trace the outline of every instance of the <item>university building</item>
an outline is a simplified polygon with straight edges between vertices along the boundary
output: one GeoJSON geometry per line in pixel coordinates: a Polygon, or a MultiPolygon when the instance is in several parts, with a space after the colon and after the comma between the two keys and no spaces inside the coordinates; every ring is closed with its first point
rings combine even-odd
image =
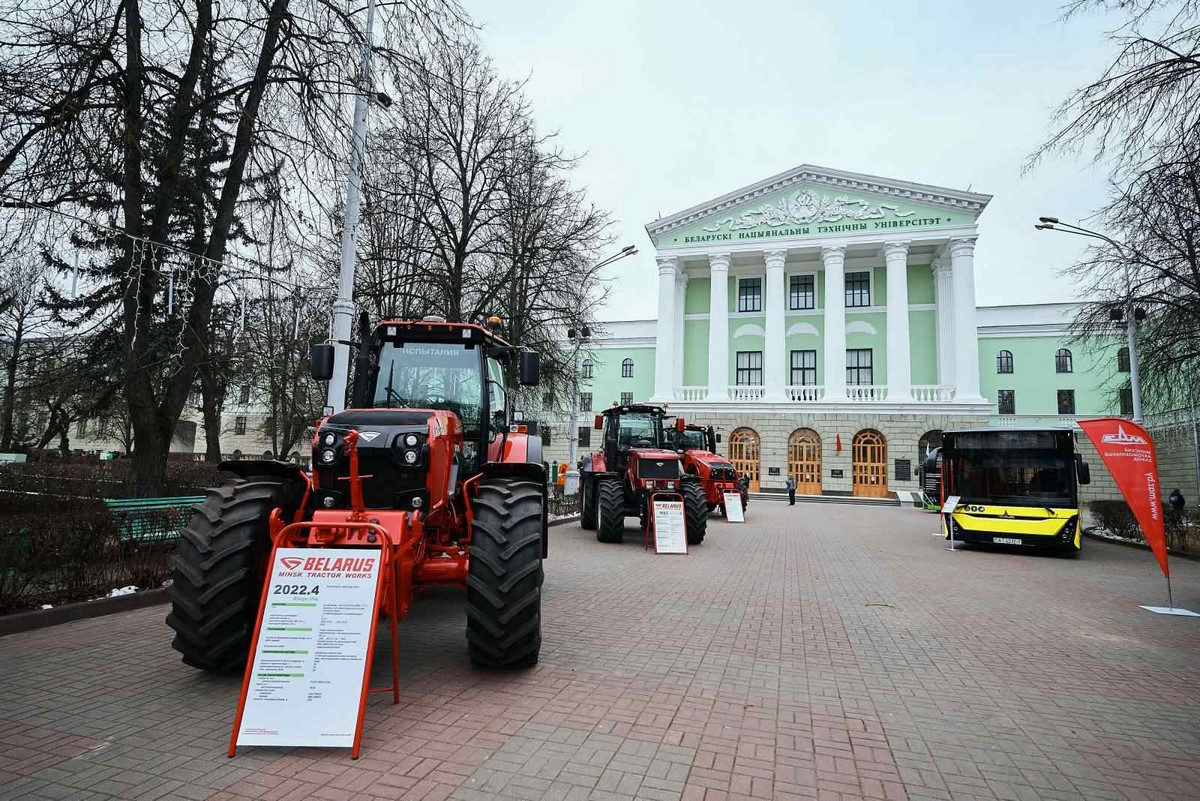
{"type": "MultiPolygon", "coordinates": [[[[657,254],[658,311],[656,320],[609,322],[582,359],[579,427],[580,453],[590,446],[592,414],[608,405],[636,400],[659,402],[693,422],[713,425],[721,436],[720,450],[751,477],[752,488],[781,489],[789,472],[797,477],[800,493],[884,496],[896,490],[916,491],[919,460],[943,430],[973,426],[1073,426],[1078,417],[1128,412],[1128,352],[1120,335],[1078,341],[1070,330],[1077,304],[978,307],[975,296],[975,252],[987,244],[976,225],[991,196],[804,165],[650,223],[645,227],[657,254]]],[[[567,437],[559,437],[549,452],[565,459],[567,437]]]]}

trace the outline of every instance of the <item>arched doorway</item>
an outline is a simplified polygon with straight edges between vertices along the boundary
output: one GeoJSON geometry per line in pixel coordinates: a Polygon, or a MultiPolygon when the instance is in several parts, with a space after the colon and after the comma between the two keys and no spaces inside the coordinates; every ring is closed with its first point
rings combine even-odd
{"type": "Polygon", "coordinates": [[[730,460],[738,473],[748,475],[750,491],[757,492],[760,487],[760,438],[755,430],[747,428],[739,428],[732,432],[729,443],[730,460]]]}
{"type": "Polygon", "coordinates": [[[930,430],[923,434],[918,441],[918,464],[922,463],[932,449],[941,447],[942,441],[942,430],[930,430]]]}
{"type": "Polygon", "coordinates": [[[822,493],[821,439],[817,433],[810,429],[797,429],[789,436],[788,451],[788,471],[797,481],[797,493],[817,495],[822,493]]]}
{"type": "Polygon", "coordinates": [[[852,470],[852,494],[856,496],[875,497],[887,497],[887,448],[886,441],[882,434],[874,430],[864,429],[855,435],[852,446],[853,465],[852,470]]]}

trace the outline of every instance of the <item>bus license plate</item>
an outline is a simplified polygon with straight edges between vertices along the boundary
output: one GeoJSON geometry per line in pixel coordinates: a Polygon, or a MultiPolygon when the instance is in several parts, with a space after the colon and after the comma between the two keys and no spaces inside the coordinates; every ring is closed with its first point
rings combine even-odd
{"type": "Polygon", "coordinates": [[[993,544],[1022,545],[1022,540],[1019,538],[995,536],[997,537],[993,537],[993,544]]]}

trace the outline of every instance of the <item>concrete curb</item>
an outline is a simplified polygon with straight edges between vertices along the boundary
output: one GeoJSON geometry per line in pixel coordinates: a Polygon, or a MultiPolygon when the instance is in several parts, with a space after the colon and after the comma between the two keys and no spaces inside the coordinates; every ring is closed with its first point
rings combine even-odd
{"type": "MultiPolygon", "coordinates": [[[[0,617],[0,637],[83,619],[98,617],[160,604],[167,603],[167,589],[163,588],[138,592],[126,595],[68,604],[48,609],[33,610],[0,617]]],[[[551,527],[579,522],[580,516],[576,515],[548,522],[551,527]]]]}
{"type": "MultiPolygon", "coordinates": [[[[1100,536],[1094,533],[1094,527],[1086,527],[1082,532],[1084,536],[1095,541],[1107,543],[1129,548],[1150,552],[1148,544],[1112,539],[1100,536]]],[[[1200,562],[1200,554],[1194,554],[1172,550],[1168,550],[1168,553],[1171,558],[1178,558],[1196,562],[1200,562]]]]}
{"type": "Polygon", "coordinates": [[[167,591],[164,587],[125,595],[72,603],[48,609],[33,610],[0,617],[0,636],[23,632],[78,620],[92,618],[167,603],[167,591]]]}

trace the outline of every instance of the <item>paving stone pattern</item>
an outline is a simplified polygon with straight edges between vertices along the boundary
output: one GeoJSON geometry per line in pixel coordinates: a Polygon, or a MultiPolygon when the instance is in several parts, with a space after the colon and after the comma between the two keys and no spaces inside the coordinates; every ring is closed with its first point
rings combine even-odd
{"type": "MultiPolygon", "coordinates": [[[[162,606],[0,638],[0,799],[31,799],[704,799],[1145,799],[1200,798],[1200,620],[1154,616],[1136,605],[1163,603],[1162,583],[1148,553],[1088,541],[1081,560],[981,550],[952,554],[932,535],[936,518],[912,509],[758,502],[743,527],[712,519],[708,540],[686,557],[645,553],[632,526],[625,545],[603,545],[575,526],[555,527],[547,573],[541,665],[517,675],[473,670],[465,659],[462,600],[450,590],[429,593],[402,625],[403,695],[399,707],[380,694],[369,702],[362,757],[355,763],[344,750],[245,748],[232,760],[224,756],[240,679],[209,676],[182,666],[171,649],[162,606]]],[[[1176,601],[1200,610],[1200,562],[1174,562],[1176,601]]]]}

